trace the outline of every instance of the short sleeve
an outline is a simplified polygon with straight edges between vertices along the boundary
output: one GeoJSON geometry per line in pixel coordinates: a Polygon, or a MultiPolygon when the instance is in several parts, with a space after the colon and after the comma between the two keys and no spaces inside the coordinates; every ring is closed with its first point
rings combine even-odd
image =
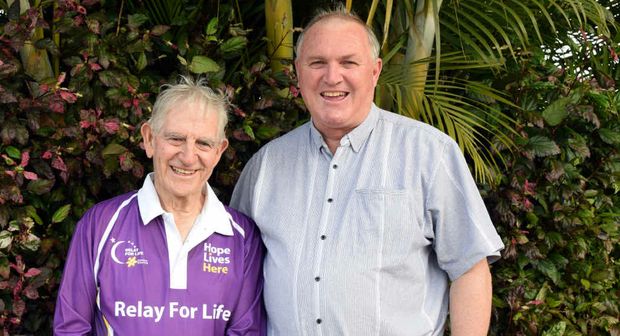
{"type": "Polygon", "coordinates": [[[484,203],[466,162],[460,150],[454,140],[445,144],[442,156],[436,167],[430,186],[425,208],[426,221],[432,225],[434,236],[434,247],[440,267],[447,272],[452,281],[466,272],[479,261],[486,257],[491,262],[497,260],[504,246],[494,227],[484,203]]]}

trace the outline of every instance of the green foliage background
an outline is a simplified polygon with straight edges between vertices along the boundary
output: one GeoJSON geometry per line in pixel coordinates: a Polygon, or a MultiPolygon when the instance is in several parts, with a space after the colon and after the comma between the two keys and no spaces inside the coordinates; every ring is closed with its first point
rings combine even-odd
{"type": "MultiPolygon", "coordinates": [[[[0,17],[0,238],[0,329],[4,335],[50,335],[54,304],[67,247],[77,219],[94,203],[140,186],[145,173],[152,168],[142,151],[139,125],[147,118],[160,85],[176,80],[180,73],[207,77],[212,87],[225,91],[233,105],[228,133],[231,143],[210,182],[226,201],[245,162],[263,144],[309,119],[302,102],[296,95],[294,73],[287,71],[272,73],[265,50],[262,8],[253,2],[188,1],[164,15],[149,7],[149,1],[65,1],[43,3],[20,15],[14,5],[0,17]],[[44,37],[33,42],[39,50],[46,50],[56,77],[39,80],[23,66],[19,51],[37,27],[45,32],[44,37]]],[[[620,95],[617,91],[617,45],[608,40],[610,48],[576,48],[577,60],[559,70],[539,49],[512,59],[501,74],[474,70],[468,76],[486,79],[490,86],[503,92],[512,105],[496,101],[485,102],[515,118],[519,133],[512,135],[517,147],[508,149],[498,143],[507,164],[497,185],[480,185],[506,248],[502,259],[493,265],[495,295],[492,335],[620,335],[618,226],[620,222],[620,95]],[[583,69],[590,67],[589,78],[579,78],[583,69]]]]}

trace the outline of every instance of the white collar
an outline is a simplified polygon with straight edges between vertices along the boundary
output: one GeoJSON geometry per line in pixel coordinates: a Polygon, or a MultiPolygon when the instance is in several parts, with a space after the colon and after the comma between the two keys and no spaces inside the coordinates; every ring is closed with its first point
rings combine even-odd
{"type": "MultiPolygon", "coordinates": [[[[232,218],[207,182],[204,187],[206,194],[205,203],[191,231],[200,232],[208,232],[207,236],[214,232],[224,235],[233,236],[232,222],[232,218]]],[[[140,211],[140,215],[144,225],[148,225],[157,217],[167,213],[162,207],[161,203],[153,182],[154,176],[153,172],[147,175],[142,187],[138,191],[138,203],[140,211]]],[[[200,237],[205,234],[199,234],[200,237]]]]}

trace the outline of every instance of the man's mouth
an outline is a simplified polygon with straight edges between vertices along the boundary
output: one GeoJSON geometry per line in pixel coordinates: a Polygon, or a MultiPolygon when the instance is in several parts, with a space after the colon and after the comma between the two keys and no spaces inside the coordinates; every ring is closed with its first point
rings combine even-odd
{"type": "Polygon", "coordinates": [[[183,175],[190,175],[196,172],[196,170],[188,170],[175,167],[171,166],[172,171],[178,174],[183,175]]]}
{"type": "Polygon", "coordinates": [[[348,92],[340,91],[323,91],[325,92],[321,92],[321,96],[325,98],[342,98],[347,96],[348,94],[348,92]]]}

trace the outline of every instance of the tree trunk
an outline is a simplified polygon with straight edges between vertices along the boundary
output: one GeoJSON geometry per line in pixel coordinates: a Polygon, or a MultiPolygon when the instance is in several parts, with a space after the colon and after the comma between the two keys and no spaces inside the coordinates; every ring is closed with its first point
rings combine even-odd
{"type": "Polygon", "coordinates": [[[293,60],[293,27],[292,4],[292,0],[265,0],[265,12],[266,24],[267,46],[268,54],[271,60],[271,68],[274,72],[281,71],[285,68],[290,68],[293,60]]]}
{"type": "MultiPolygon", "coordinates": [[[[43,28],[35,28],[30,40],[25,41],[24,46],[21,47],[20,52],[21,61],[26,73],[37,81],[40,81],[44,79],[53,77],[52,67],[48,55],[47,50],[43,49],[39,49],[35,47],[34,42],[44,37],[43,28]]],[[[20,11],[20,15],[26,12],[30,7],[28,0],[19,0],[20,11]]],[[[8,0],[7,4],[10,7],[14,2],[14,0],[8,0]]]]}
{"type": "MultiPolygon", "coordinates": [[[[408,13],[409,23],[407,48],[405,58],[405,64],[409,72],[410,83],[413,83],[411,90],[403,94],[405,102],[404,106],[412,110],[402,111],[407,115],[416,118],[422,108],[422,100],[424,96],[425,83],[428,76],[429,62],[423,62],[408,67],[410,63],[424,59],[431,56],[435,40],[436,31],[439,24],[438,19],[438,14],[443,0],[417,0],[415,12],[414,14],[412,8],[408,8],[408,13]]],[[[440,50],[437,50],[436,54],[440,55],[440,50]]]]}

